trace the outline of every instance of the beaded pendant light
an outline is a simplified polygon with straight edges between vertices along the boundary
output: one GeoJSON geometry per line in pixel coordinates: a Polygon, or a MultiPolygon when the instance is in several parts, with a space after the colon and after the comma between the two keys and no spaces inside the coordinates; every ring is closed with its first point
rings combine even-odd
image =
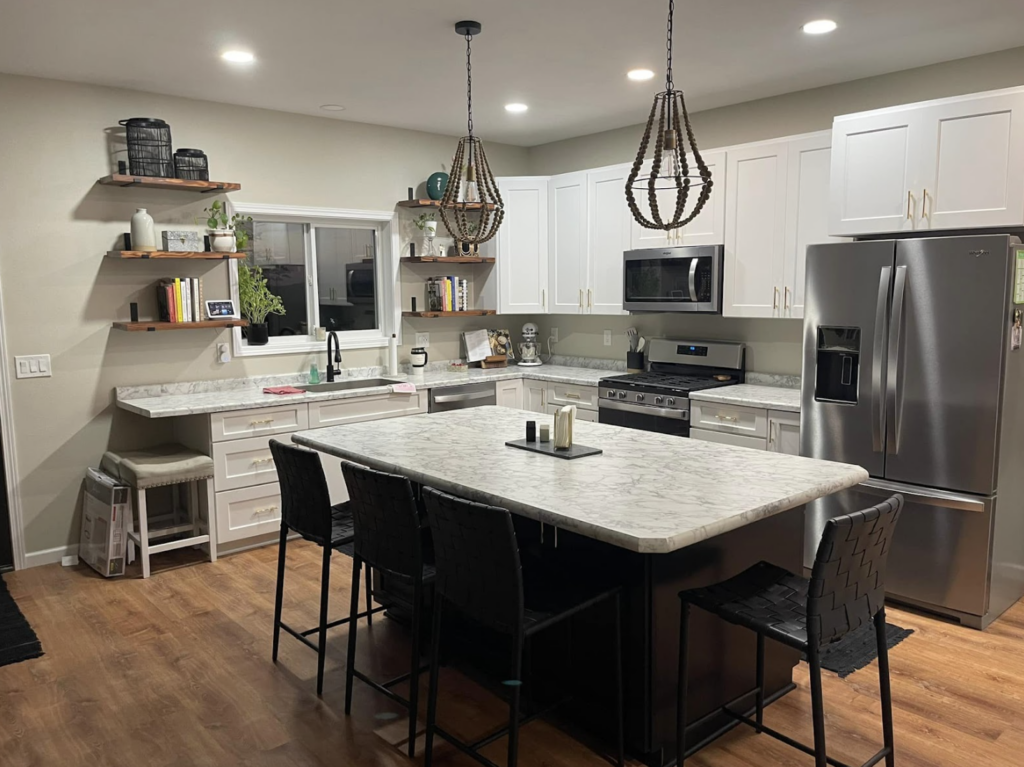
{"type": "Polygon", "coordinates": [[[673,29],[675,0],[669,0],[667,35],[666,91],[656,95],[637,156],[628,178],[625,191],[629,207],[636,221],[645,228],[669,231],[679,229],[694,219],[701,211],[709,199],[713,184],[710,172],[697,147],[682,91],[675,88],[673,77],[673,29]],[[674,204],[669,210],[661,210],[658,193],[675,191],[674,204]],[[650,208],[649,219],[640,209],[636,200],[636,194],[647,195],[650,208]],[[649,175],[641,175],[652,141],[654,133],[654,143],[649,175]],[[692,155],[692,167],[688,159],[687,154],[692,155]]]}
{"type": "Polygon", "coordinates": [[[460,21],[455,26],[456,32],[466,40],[466,50],[468,135],[460,139],[452,162],[450,179],[440,203],[440,212],[443,223],[456,240],[474,246],[488,241],[496,235],[504,216],[503,202],[492,174],[481,141],[474,134],[472,99],[471,43],[474,36],[482,31],[481,23],[473,21],[460,21]]]}

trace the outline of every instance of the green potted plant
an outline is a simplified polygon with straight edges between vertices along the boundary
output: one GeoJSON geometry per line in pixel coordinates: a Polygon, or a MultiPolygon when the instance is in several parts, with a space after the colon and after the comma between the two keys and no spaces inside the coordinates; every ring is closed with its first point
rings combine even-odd
{"type": "Polygon", "coordinates": [[[285,315],[286,311],[281,298],[273,294],[267,286],[267,280],[263,275],[261,267],[257,265],[251,266],[241,261],[238,268],[240,309],[243,316],[249,320],[247,338],[249,345],[267,345],[269,338],[269,333],[266,319],[269,314],[285,315]]]}
{"type": "Polygon", "coordinates": [[[234,252],[243,250],[248,246],[249,234],[242,224],[253,221],[251,217],[235,214],[229,218],[226,204],[216,199],[210,206],[203,211],[207,217],[205,222],[209,229],[208,233],[212,252],[234,252]]]}

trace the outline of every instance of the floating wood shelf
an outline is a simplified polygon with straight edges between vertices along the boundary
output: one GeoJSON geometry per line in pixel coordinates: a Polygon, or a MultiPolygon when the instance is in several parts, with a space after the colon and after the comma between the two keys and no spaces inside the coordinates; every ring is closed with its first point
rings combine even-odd
{"type": "Polygon", "coordinates": [[[247,253],[201,252],[142,251],[108,251],[105,257],[116,259],[175,259],[208,260],[242,259],[246,257],[247,253]]]}
{"type": "Polygon", "coordinates": [[[99,179],[97,183],[104,185],[126,187],[172,189],[205,193],[214,193],[236,191],[241,189],[241,183],[189,180],[183,179],[113,174],[99,179]]]}
{"type": "Polygon", "coordinates": [[[406,256],[399,259],[404,263],[444,263],[467,264],[477,264],[481,263],[492,264],[497,260],[493,257],[457,257],[421,256],[412,257],[406,256]]]}
{"type": "MultiPolygon", "coordinates": [[[[412,200],[404,200],[397,203],[397,207],[408,208],[440,208],[441,201],[428,199],[416,199],[412,200]]],[[[458,208],[468,210],[481,210],[484,204],[480,203],[459,203],[458,208]]],[[[488,204],[488,210],[494,210],[496,206],[492,204],[488,204]]]]}
{"type": "Polygon", "coordinates": [[[184,322],[180,323],[168,322],[113,322],[114,329],[132,332],[149,331],[159,331],[224,328],[243,327],[248,326],[248,321],[241,319],[227,319],[223,320],[210,320],[198,322],[184,322]]]}
{"type": "Polygon", "coordinates": [[[427,318],[460,317],[481,316],[495,315],[497,310],[489,309],[483,310],[451,311],[419,311],[415,312],[407,311],[403,311],[402,315],[406,317],[427,318]]]}

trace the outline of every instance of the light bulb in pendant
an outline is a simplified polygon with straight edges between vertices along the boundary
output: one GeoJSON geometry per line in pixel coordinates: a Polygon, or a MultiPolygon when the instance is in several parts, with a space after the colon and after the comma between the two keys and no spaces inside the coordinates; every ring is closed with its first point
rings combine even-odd
{"type": "Polygon", "coordinates": [[[469,203],[474,203],[479,201],[478,185],[476,179],[476,170],[473,165],[469,165],[466,170],[465,179],[463,201],[469,203]]]}

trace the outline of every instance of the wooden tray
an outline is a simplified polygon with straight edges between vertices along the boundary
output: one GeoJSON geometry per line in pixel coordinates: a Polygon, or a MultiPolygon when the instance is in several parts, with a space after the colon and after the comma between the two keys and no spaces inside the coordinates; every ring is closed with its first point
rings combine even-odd
{"type": "Polygon", "coordinates": [[[602,454],[603,450],[582,445],[574,444],[568,449],[555,449],[553,441],[545,442],[530,442],[524,440],[506,441],[506,446],[512,447],[568,460],[589,456],[602,454]]]}
{"type": "Polygon", "coordinates": [[[506,355],[490,355],[480,362],[481,368],[485,369],[504,368],[508,366],[508,359],[506,355]]]}

